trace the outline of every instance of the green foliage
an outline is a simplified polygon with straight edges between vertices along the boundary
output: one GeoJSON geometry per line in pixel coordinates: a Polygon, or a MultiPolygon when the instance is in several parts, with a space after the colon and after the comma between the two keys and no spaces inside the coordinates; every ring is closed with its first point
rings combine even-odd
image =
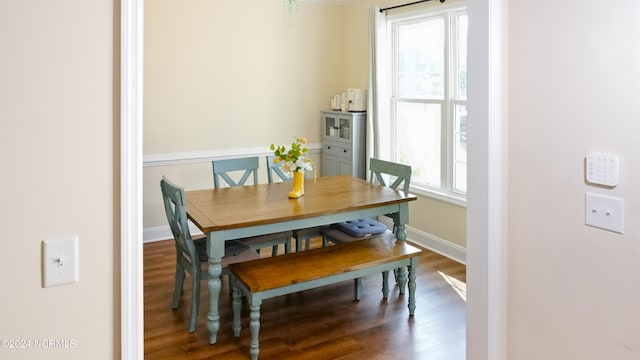
{"type": "Polygon", "coordinates": [[[275,157],[274,162],[283,162],[282,166],[286,172],[304,172],[304,170],[313,170],[313,164],[309,156],[308,148],[303,145],[307,143],[307,139],[303,137],[301,138],[296,138],[289,149],[282,145],[277,145],[271,144],[270,148],[273,152],[275,157]]]}

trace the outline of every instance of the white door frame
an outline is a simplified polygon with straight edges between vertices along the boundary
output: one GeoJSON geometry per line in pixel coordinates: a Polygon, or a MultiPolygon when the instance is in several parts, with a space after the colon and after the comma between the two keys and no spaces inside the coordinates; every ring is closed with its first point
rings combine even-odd
{"type": "Polygon", "coordinates": [[[507,185],[506,168],[506,127],[504,111],[506,107],[507,48],[506,43],[506,0],[467,0],[469,17],[468,54],[468,111],[469,115],[468,138],[469,157],[468,162],[468,174],[473,174],[468,180],[467,215],[467,360],[503,360],[507,359],[506,286],[506,233],[507,229],[506,192],[507,185]]]}
{"type": "MultiPolygon", "coordinates": [[[[506,201],[504,161],[505,148],[503,106],[505,102],[505,92],[503,88],[506,72],[504,57],[506,46],[504,24],[506,19],[505,8],[506,0],[467,0],[470,14],[469,83],[469,147],[473,150],[469,155],[469,170],[474,176],[469,178],[467,209],[467,274],[468,291],[467,314],[467,360],[506,360],[506,221],[504,205],[506,201]]],[[[144,349],[142,227],[142,174],[143,44],[144,0],[121,0],[121,68],[121,131],[120,135],[121,189],[120,205],[121,237],[121,358],[125,360],[143,359],[144,349]]]]}
{"type": "Polygon", "coordinates": [[[143,159],[142,149],[143,139],[142,135],[143,123],[143,36],[144,0],[121,0],[120,18],[121,24],[120,34],[121,48],[120,75],[121,87],[120,104],[121,108],[120,141],[120,207],[121,235],[120,239],[121,257],[121,360],[135,360],[144,358],[144,325],[143,314],[144,310],[143,289],[143,220],[142,215],[143,203],[142,199],[143,159]]]}

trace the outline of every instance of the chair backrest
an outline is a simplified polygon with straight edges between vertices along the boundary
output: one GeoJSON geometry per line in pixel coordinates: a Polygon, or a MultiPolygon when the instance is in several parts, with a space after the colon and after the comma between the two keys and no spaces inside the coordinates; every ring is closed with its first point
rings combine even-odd
{"type": "Polygon", "coordinates": [[[185,204],[185,196],[184,189],[170,182],[163,176],[160,184],[162,193],[164,206],[167,218],[176,243],[177,261],[181,263],[185,268],[195,268],[199,269],[200,260],[194,244],[189,230],[185,204]]]}
{"type": "Polygon", "coordinates": [[[409,193],[410,182],[412,170],[410,166],[402,164],[371,158],[370,161],[370,181],[396,190],[402,185],[401,190],[406,193],[409,193]]]}
{"type": "Polygon", "coordinates": [[[219,160],[212,161],[212,165],[214,181],[214,188],[220,188],[221,186],[220,179],[224,180],[229,187],[244,186],[250,178],[254,183],[249,185],[258,185],[258,175],[257,171],[259,166],[259,157],[246,157],[248,158],[243,158],[219,160]],[[230,175],[230,173],[239,172],[243,172],[239,180],[234,180],[230,175]]]}
{"type": "Polygon", "coordinates": [[[275,156],[271,155],[266,156],[267,170],[268,182],[273,183],[275,179],[274,177],[274,173],[283,181],[290,181],[293,179],[286,175],[282,169],[280,164],[274,162],[275,156]]]}

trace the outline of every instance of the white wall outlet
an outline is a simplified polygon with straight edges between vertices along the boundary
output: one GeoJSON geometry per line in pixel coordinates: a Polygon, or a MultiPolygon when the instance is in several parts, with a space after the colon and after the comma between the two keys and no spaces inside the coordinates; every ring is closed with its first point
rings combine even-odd
{"type": "Polygon", "coordinates": [[[50,239],[44,240],[42,244],[42,256],[43,276],[42,287],[49,287],[78,282],[79,275],[78,266],[78,236],[71,236],[62,238],[50,239]]]}
{"type": "Polygon", "coordinates": [[[609,196],[586,192],[585,195],[585,223],[586,225],[622,234],[624,230],[624,199],[609,196]]]}

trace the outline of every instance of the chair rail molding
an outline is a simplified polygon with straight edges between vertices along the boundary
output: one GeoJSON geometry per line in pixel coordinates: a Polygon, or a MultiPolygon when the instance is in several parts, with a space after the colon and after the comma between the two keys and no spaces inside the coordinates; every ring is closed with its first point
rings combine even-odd
{"type": "MultiPolygon", "coordinates": [[[[206,151],[181,152],[154,154],[148,154],[144,155],[143,166],[148,167],[180,165],[210,162],[214,160],[221,160],[240,157],[274,155],[267,147],[250,147],[248,148],[234,148],[210,150],[206,151]]],[[[322,149],[322,143],[311,143],[306,146],[309,150],[309,154],[320,154],[322,149]]]]}

